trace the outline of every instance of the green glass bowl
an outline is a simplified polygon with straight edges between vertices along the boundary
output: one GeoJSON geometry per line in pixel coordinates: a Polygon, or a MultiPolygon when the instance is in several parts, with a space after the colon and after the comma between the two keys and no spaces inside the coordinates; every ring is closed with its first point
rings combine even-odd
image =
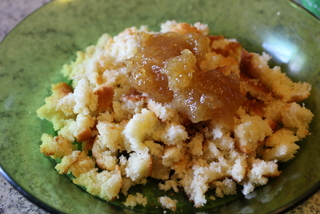
{"type": "Polygon", "coordinates": [[[307,81],[313,85],[312,94],[304,103],[315,115],[311,128],[312,135],[299,143],[301,148],[294,159],[281,165],[282,175],[269,181],[270,183],[256,190],[248,197],[239,197],[227,204],[218,205],[200,212],[205,213],[219,212],[224,213],[275,213],[290,209],[314,193],[320,186],[320,70],[320,21],[293,2],[288,0],[269,1],[263,0],[152,0],[54,0],[31,15],[16,27],[0,44],[0,83],[1,87],[0,100],[0,155],[1,173],[23,194],[39,206],[52,213],[136,213],[132,211],[125,211],[120,207],[102,201],[86,193],[74,184],[65,176],[61,176],[53,168],[55,163],[39,152],[40,137],[43,132],[52,133],[52,126],[48,122],[37,119],[36,109],[44,103],[44,98],[49,95],[50,84],[62,81],[60,70],[63,64],[75,59],[75,53],[96,42],[100,35],[107,32],[114,36],[127,27],[134,26],[147,25],[153,30],[159,30],[159,24],[167,20],[194,23],[200,21],[209,25],[212,34],[235,38],[248,50],[260,53],[264,51],[273,56],[272,65],[278,64],[294,81],[307,81]]]}

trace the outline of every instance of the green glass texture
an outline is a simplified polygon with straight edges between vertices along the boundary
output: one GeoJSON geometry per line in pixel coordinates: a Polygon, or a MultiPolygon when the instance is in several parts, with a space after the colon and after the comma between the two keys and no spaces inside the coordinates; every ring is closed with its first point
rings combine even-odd
{"type": "Polygon", "coordinates": [[[303,6],[308,10],[319,18],[320,18],[320,1],[316,0],[301,0],[302,4],[302,6],[303,6]]]}
{"type": "Polygon", "coordinates": [[[300,7],[288,0],[271,1],[259,0],[175,0],[134,0],[130,1],[118,0],[54,0],[31,15],[16,27],[0,44],[0,83],[1,87],[0,100],[0,171],[26,196],[38,205],[49,211],[59,213],[135,213],[135,211],[125,211],[120,207],[102,201],[88,194],[73,184],[66,176],[60,175],[54,170],[54,162],[39,152],[40,137],[43,132],[53,133],[51,124],[36,117],[36,111],[44,102],[44,98],[49,95],[50,85],[63,80],[60,71],[63,65],[75,59],[76,51],[83,50],[88,46],[94,44],[103,33],[117,34],[127,27],[144,25],[148,25],[151,30],[159,30],[160,24],[167,20],[194,23],[199,21],[208,24],[212,34],[235,38],[248,50],[260,53],[266,52],[273,56],[271,65],[279,65],[294,81],[307,81],[313,85],[312,94],[304,103],[314,113],[315,117],[311,125],[312,134],[299,143],[300,147],[299,153],[293,160],[281,165],[282,174],[277,178],[271,179],[269,184],[258,189],[247,197],[239,197],[228,203],[219,204],[219,201],[205,210],[199,210],[200,213],[276,213],[292,207],[319,189],[320,183],[320,119],[320,22],[300,7]]]}

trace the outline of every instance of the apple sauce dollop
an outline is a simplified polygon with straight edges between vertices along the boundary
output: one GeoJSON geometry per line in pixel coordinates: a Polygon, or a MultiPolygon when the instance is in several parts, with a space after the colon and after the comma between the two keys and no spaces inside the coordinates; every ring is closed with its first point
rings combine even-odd
{"type": "Polygon", "coordinates": [[[219,118],[229,125],[233,123],[232,119],[235,112],[241,105],[244,100],[244,96],[240,90],[240,82],[239,77],[233,70],[238,69],[233,65],[225,65],[211,69],[206,66],[202,66],[202,64],[211,64],[205,61],[211,60],[207,55],[210,50],[210,45],[212,38],[195,32],[191,32],[183,34],[176,32],[172,32],[153,34],[142,32],[138,34],[139,40],[138,51],[128,64],[132,73],[130,80],[132,87],[139,92],[146,93],[154,100],[161,103],[171,103],[173,107],[177,109],[181,115],[187,117],[191,122],[196,123],[212,119],[219,118]]]}

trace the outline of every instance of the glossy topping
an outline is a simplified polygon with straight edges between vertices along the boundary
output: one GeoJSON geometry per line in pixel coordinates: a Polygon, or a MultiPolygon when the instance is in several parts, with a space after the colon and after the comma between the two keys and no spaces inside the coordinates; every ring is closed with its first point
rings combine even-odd
{"type": "Polygon", "coordinates": [[[238,76],[233,71],[237,67],[229,66],[223,66],[208,70],[203,70],[201,64],[211,64],[203,61],[209,60],[206,56],[210,50],[210,37],[195,32],[191,32],[183,34],[176,32],[169,32],[156,34],[142,33],[138,35],[139,39],[138,52],[130,61],[129,65],[132,72],[131,79],[131,84],[137,91],[146,93],[156,101],[163,103],[170,103],[184,116],[194,123],[220,117],[228,124],[232,124],[232,117],[244,100],[243,96],[240,92],[240,84],[238,76]],[[229,70],[228,75],[224,75],[226,70],[229,70]]]}

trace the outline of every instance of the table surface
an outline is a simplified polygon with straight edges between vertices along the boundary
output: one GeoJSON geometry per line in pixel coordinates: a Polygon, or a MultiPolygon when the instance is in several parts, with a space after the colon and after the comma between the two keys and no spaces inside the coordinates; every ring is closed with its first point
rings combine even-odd
{"type": "MultiPolygon", "coordinates": [[[[50,1],[51,0],[0,0],[0,42],[11,30],[15,26],[23,19],[32,12],[50,1]]],[[[2,175],[0,175],[0,214],[18,214],[22,213],[35,214],[41,213],[42,214],[48,213],[43,210],[27,200],[27,199],[10,185],[2,175]]],[[[320,213],[320,191],[319,191],[311,197],[300,205],[296,207],[292,210],[285,214],[316,213],[320,213]]]]}

